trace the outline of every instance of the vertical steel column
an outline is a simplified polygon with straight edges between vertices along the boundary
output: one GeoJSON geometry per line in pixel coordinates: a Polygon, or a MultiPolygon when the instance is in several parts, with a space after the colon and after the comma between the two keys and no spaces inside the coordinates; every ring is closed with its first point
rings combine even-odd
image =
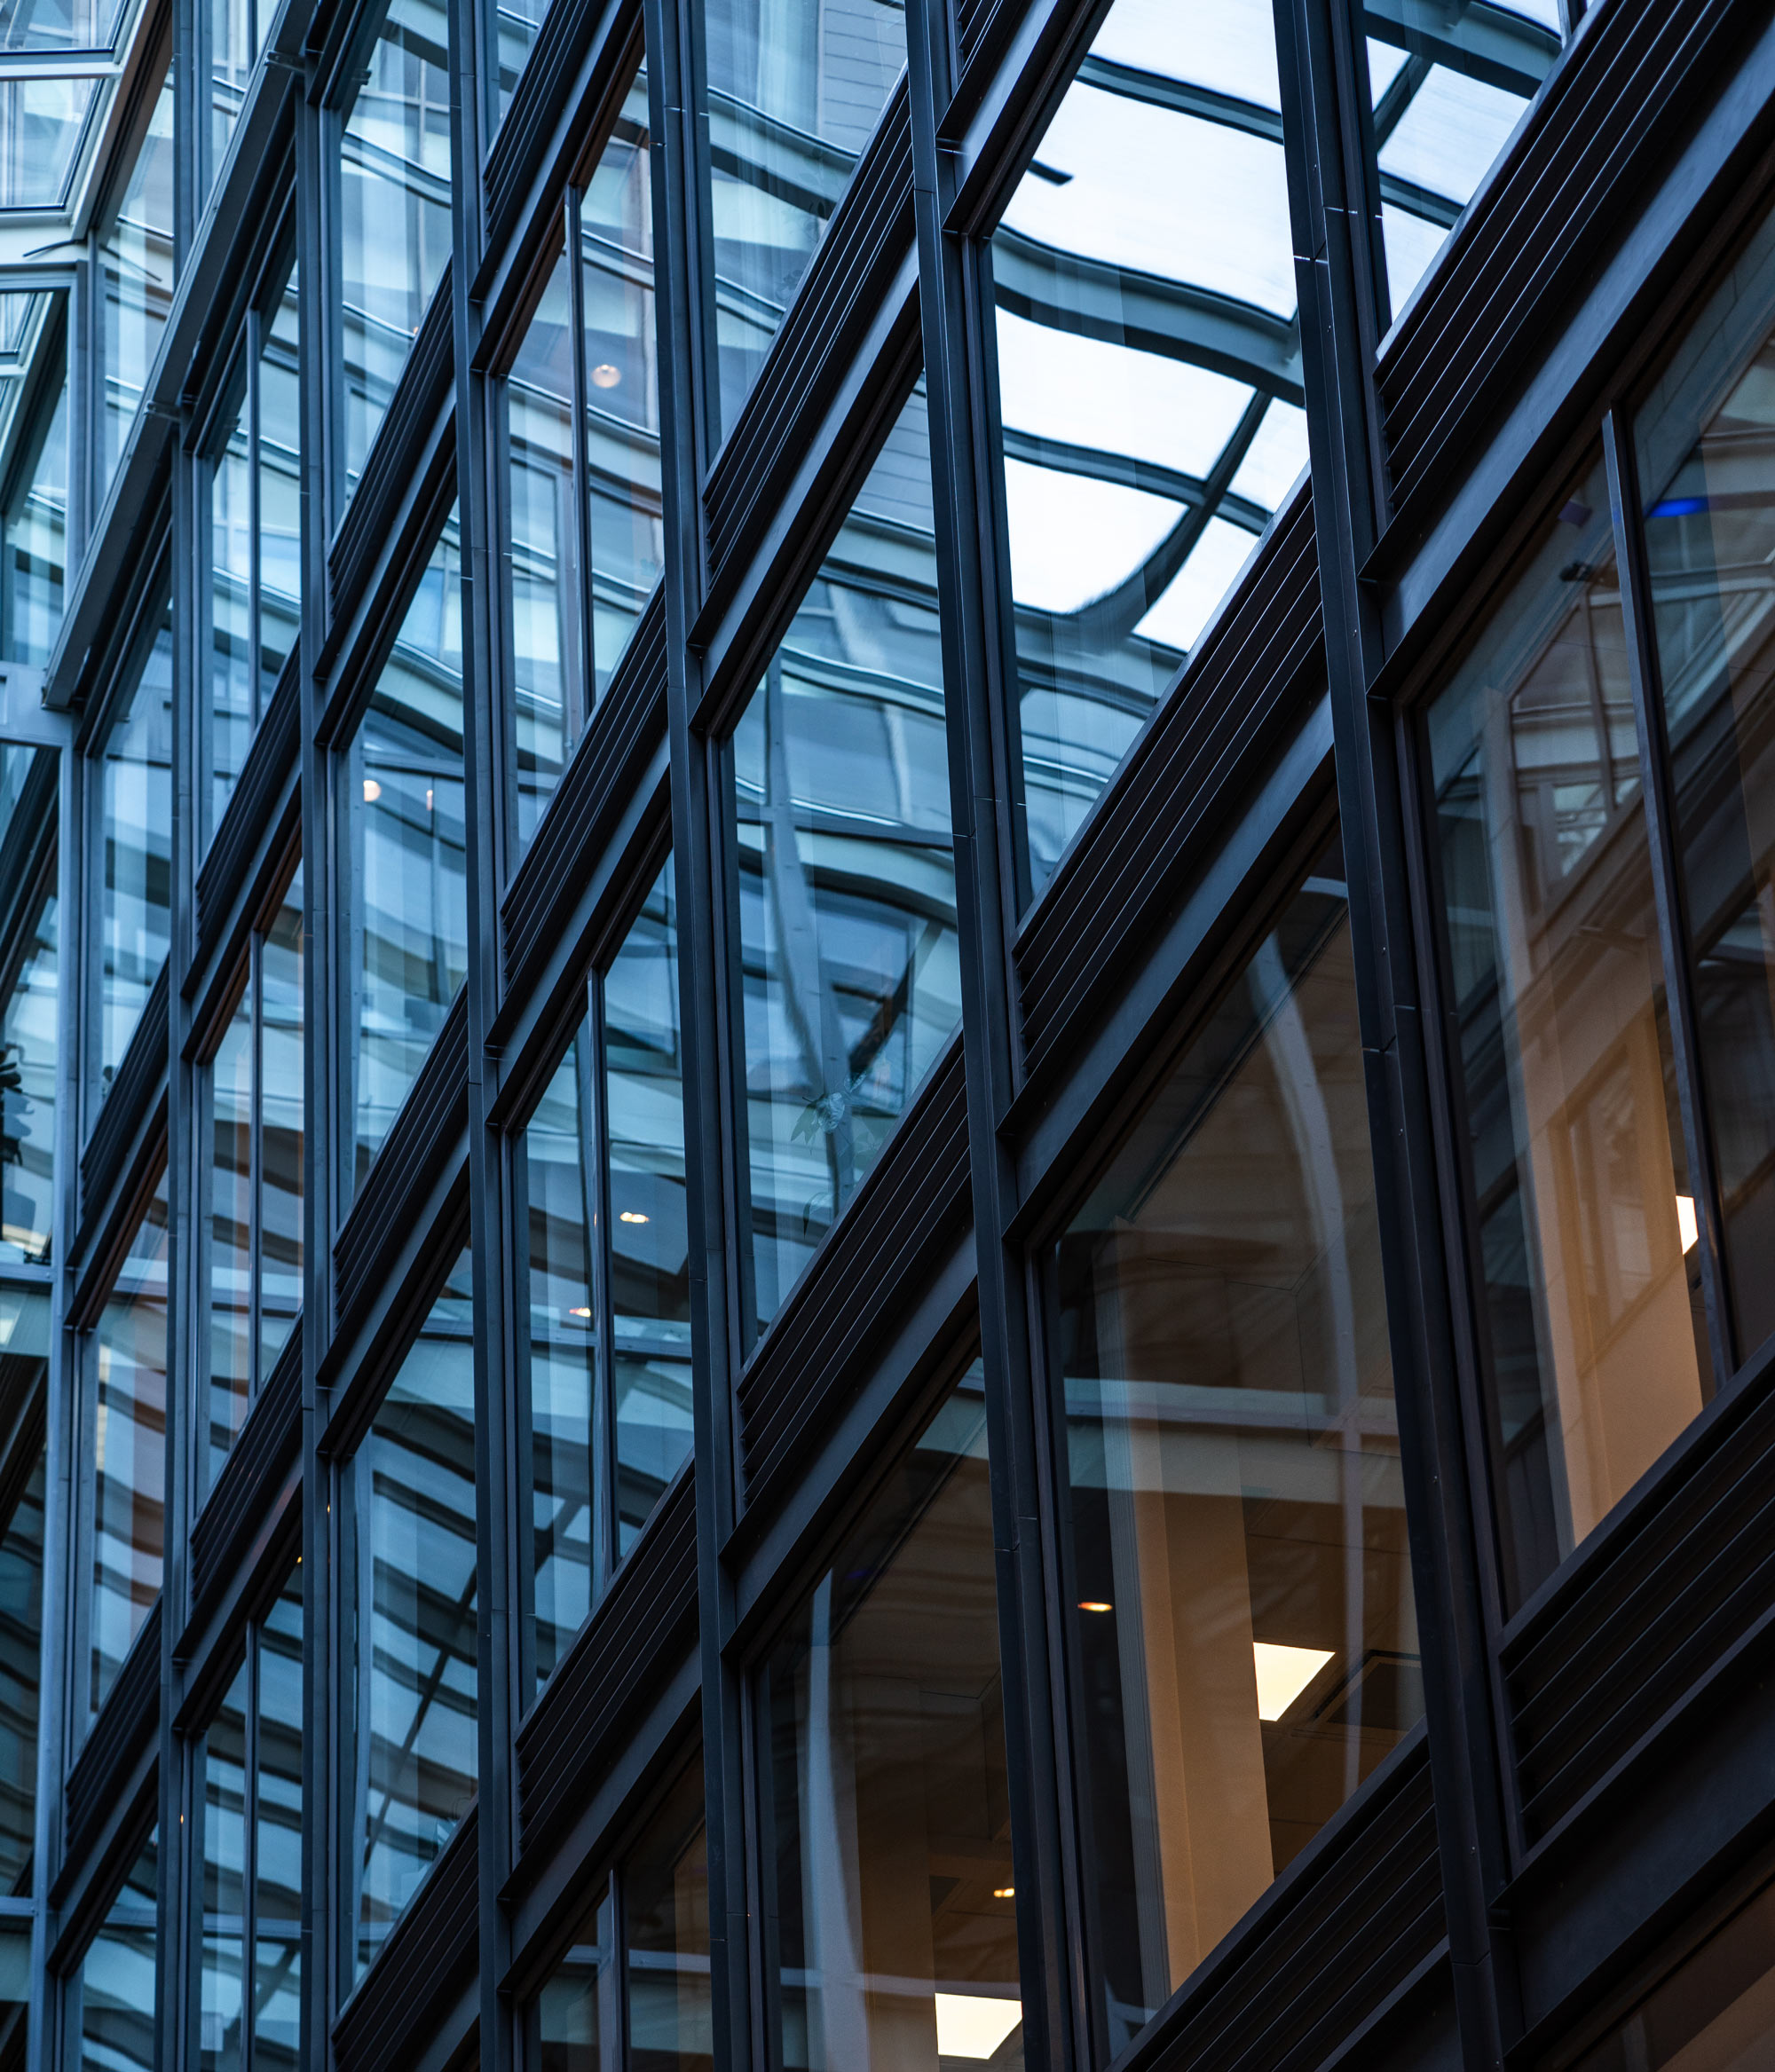
{"type": "Polygon", "coordinates": [[[1464,1440],[1441,1204],[1434,1161],[1427,1043],[1413,936],[1413,902],[1399,721],[1387,701],[1368,695],[1385,654],[1377,597],[1361,573],[1387,520],[1389,489],[1374,363],[1379,330],[1375,253],[1381,233],[1378,196],[1365,149],[1355,0],[1274,0],[1325,634],[1346,869],[1414,1576],[1422,1640],[1432,1771],[1463,2063],[1500,2068],[1520,2028],[1514,1960],[1502,1903],[1511,1863],[1488,1618],[1487,1549],[1470,1498],[1476,1483],[1464,1440]]]}
{"type": "Polygon", "coordinates": [[[1058,1511],[1038,1364],[1032,1342],[1033,1291],[1023,1250],[1005,1236],[1020,1201],[1014,1162],[999,1132],[1020,1074],[1016,983],[1010,947],[1018,918],[1014,681],[1007,681],[998,609],[1000,562],[987,327],[993,321],[982,248],[945,228],[955,192],[954,162],[938,130],[954,83],[951,28],[943,0],[912,0],[907,20],[921,312],[935,505],[980,1330],[984,1371],[1019,1948],[1028,2060],[1058,2071],[1091,2061],[1074,1859],[1063,1681],[1057,1667],[1063,1622],[1051,1533],[1058,1511]]]}
{"type": "Polygon", "coordinates": [[[673,856],[677,900],[692,1351],[704,1776],[709,1895],[714,2067],[717,2072],[745,2072],[759,2050],[751,2016],[742,1682],[726,1651],[735,1619],[733,1582],[724,1556],[738,1505],[733,1394],[742,1353],[736,1209],[746,1176],[737,1170],[731,1097],[723,1061],[728,1020],[722,864],[722,749],[690,725],[703,688],[700,659],[687,641],[705,593],[706,557],[700,489],[713,434],[712,290],[699,169],[708,162],[706,96],[701,92],[700,8],[694,0],[647,0],[645,17],[655,225],[656,305],[659,347],[673,856]]]}

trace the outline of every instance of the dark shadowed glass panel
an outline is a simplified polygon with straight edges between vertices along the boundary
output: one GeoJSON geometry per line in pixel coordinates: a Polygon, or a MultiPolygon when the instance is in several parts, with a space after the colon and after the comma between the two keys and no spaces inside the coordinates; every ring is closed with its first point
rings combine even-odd
{"type": "Polygon", "coordinates": [[[354,914],[356,1184],[360,1185],[463,981],[467,962],[461,562],[454,510],[421,579],[354,738],[346,776],[352,881],[361,888],[354,914]]]}
{"type": "Polygon", "coordinates": [[[47,663],[61,626],[65,599],[68,494],[68,435],[67,295],[59,293],[27,296],[28,311],[16,338],[10,341],[20,377],[20,408],[29,412],[12,447],[4,512],[4,563],[0,563],[0,651],[6,658],[41,667],[47,663]]]}
{"type": "Polygon", "coordinates": [[[1694,1223],[1675,1084],[1606,484],[1598,461],[1540,531],[1531,563],[1428,714],[1437,846],[1465,1124],[1495,1461],[1513,1592],[1522,1597],[1587,1535],[1700,1409],[1709,1373],[1694,1223]]]}
{"type": "Polygon", "coordinates": [[[254,2072],[294,2072],[298,2061],[303,1810],[303,1569],[298,1564],[257,1630],[258,1688],[253,1881],[255,1916],[252,2006],[254,2072]]]}
{"type": "Polygon", "coordinates": [[[389,0],[362,80],[342,127],[340,175],[345,387],[343,461],[348,486],[354,486],[450,251],[452,154],[447,20],[436,0],[389,0]]]}
{"type": "Polygon", "coordinates": [[[168,1254],[166,1176],[163,1170],[93,1331],[83,1453],[91,1464],[91,1512],[90,1523],[90,1669],[84,1698],[92,1714],[100,1706],[162,1587],[164,1551],[168,1254]]]}
{"type": "Polygon", "coordinates": [[[621,1992],[615,1973],[614,1903],[606,1890],[588,1910],[576,1935],[529,2011],[531,2059],[541,2072],[596,2072],[621,2066],[621,1992]]]}
{"type": "Polygon", "coordinates": [[[1716,1931],[1660,1981],[1621,2024],[1572,2065],[1572,2072],[1749,2072],[1775,2061],[1775,1887],[1768,1887],[1716,1931]]]}
{"type": "Polygon", "coordinates": [[[97,429],[96,497],[102,504],[115,472],[155,358],[172,302],[174,281],[174,75],[170,62],[119,201],[100,238],[101,280],[97,297],[102,405],[97,429]]]}
{"type": "Polygon", "coordinates": [[[0,1417],[4,1419],[0,1455],[0,1892],[15,1892],[33,1855],[43,1627],[47,1367],[42,1359],[10,1354],[0,1359],[0,1417]]]}
{"type": "Polygon", "coordinates": [[[1175,1065],[1061,1239],[1055,1255],[1058,1362],[1063,1386],[1076,1676],[1083,1708],[1082,1775],[1093,1840],[1087,1881],[1098,2013],[1111,2056],[1149,2019],[1415,1723],[1423,1706],[1342,852],[1334,842],[1289,902],[1175,1065]]]}
{"type": "Polygon", "coordinates": [[[1022,2021],[983,1379],[976,1362],[842,1541],[761,1672],[760,1714],[768,1736],[761,1781],[774,1975],[767,1981],[774,2065],[785,2072],[808,2068],[938,2071],[961,2060],[1022,2068],[1022,2021]]]}
{"type": "Polygon", "coordinates": [[[172,635],[170,601],[146,613],[146,642],[133,661],[133,680],[122,691],[100,767],[104,883],[99,918],[101,969],[100,1032],[101,1091],[107,1091],[169,951],[170,934],[172,784],[172,635]]]}
{"type": "Polygon", "coordinates": [[[730,430],[841,193],[906,62],[904,10],[891,0],[706,0],[709,148],[715,272],[714,327],[719,356],[719,401],[722,429],[730,430]]]}
{"type": "Polygon", "coordinates": [[[879,1153],[960,1016],[953,863],[926,407],[922,388],[911,398],[735,732],[730,757],[741,944],[752,1272],[758,1322],[768,1322],[879,1153]]]}
{"type": "Polygon", "coordinates": [[[0,1259],[42,1264],[51,1257],[54,1209],[53,1162],[57,1075],[60,1052],[59,909],[57,895],[59,760],[55,752],[0,743],[0,897],[10,910],[0,972],[0,1259]]]}
{"type": "Polygon", "coordinates": [[[474,1800],[477,1768],[475,1457],[471,1257],[464,1250],[397,1374],[344,1477],[353,1539],[341,1580],[346,1660],[343,1725],[355,1752],[350,1778],[355,1890],[351,1939],[356,1976],[369,1964],[474,1800]]]}
{"type": "Polygon", "coordinates": [[[1391,311],[1401,312],[1511,136],[1563,48],[1559,0],[1366,0],[1364,20],[1391,311]]]}
{"type": "Polygon", "coordinates": [[[198,2064],[201,2072],[239,2072],[243,2063],[242,1960],[246,1929],[246,1855],[248,1716],[250,1704],[248,1666],[243,1660],[204,1736],[202,1763],[202,1934],[198,2064]]]}
{"type": "Polygon", "coordinates": [[[1775,1328],[1775,590],[1768,573],[1775,547],[1775,217],[1766,222],[1694,327],[1636,423],[1661,697],[1676,790],[1676,837],[1692,957],[1700,1060],[1712,1126],[1728,1272],[1740,1358],[1748,1357],[1775,1328]]]}
{"type": "Polygon", "coordinates": [[[210,1067],[209,1277],[209,1476],[212,1482],[243,1422],[252,1383],[252,1261],[253,1241],[252,1165],[254,1052],[252,986],[249,979],[210,1067]]]}
{"type": "Polygon", "coordinates": [[[709,1893],[700,1763],[680,1780],[631,1852],[623,1879],[629,2072],[712,2072],[714,2040],[710,1980],[709,1893]]]}
{"type": "Polygon", "coordinates": [[[1222,0],[1189,9],[1156,0],[1116,0],[1013,197],[991,246],[1006,494],[1020,687],[1022,760],[1030,883],[1037,891],[1240,569],[1306,459],[1292,245],[1282,154],[1274,25],[1268,0],[1222,0]]]}
{"type": "Polygon", "coordinates": [[[153,2072],[156,2062],[155,2026],[159,1966],[156,1921],[158,1831],[149,1839],[86,1953],[80,1966],[80,2065],[83,2072],[153,2072]]]}

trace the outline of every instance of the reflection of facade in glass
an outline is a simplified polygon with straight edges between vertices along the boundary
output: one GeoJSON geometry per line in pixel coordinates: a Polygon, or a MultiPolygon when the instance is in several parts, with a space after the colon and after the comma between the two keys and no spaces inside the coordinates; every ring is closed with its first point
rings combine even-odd
{"type": "Polygon", "coordinates": [[[1775,2060],[1775,40],[1765,0],[0,0],[0,2072],[1746,2072],[1775,2060]]]}

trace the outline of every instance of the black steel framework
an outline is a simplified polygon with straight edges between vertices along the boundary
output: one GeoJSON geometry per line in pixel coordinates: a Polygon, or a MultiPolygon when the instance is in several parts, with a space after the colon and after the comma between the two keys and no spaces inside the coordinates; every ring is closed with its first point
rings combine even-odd
{"type": "MultiPolygon", "coordinates": [[[[348,502],[341,429],[338,205],[340,103],[377,12],[285,0],[218,169],[208,166],[207,11],[184,0],[144,35],[170,35],[181,67],[178,287],[154,368],[113,486],[93,500],[75,429],[66,626],[46,669],[0,673],[0,734],[61,758],[58,894],[67,916],[54,1266],[5,1270],[50,1295],[54,1353],[36,1850],[29,1896],[0,1903],[33,1936],[32,2067],[72,2068],[72,1981],[156,1820],[161,1838],[159,2063],[196,2064],[201,1862],[168,1839],[196,1831],[203,1732],[250,1626],[301,1556],[304,1617],[302,2062],[371,2068],[525,2064],[526,2000],[692,1751],[700,1750],[707,1820],[714,2060],[723,2072],[768,2062],[760,1984],[748,1670],[817,1558],[976,1347],[985,1364],[1027,2062],[1105,2061],[1088,1983],[1064,1553],[1041,1261],[1100,1149],[1149,1089],[1336,811],[1355,941],[1426,1694],[1424,1722],[1171,2001],[1119,2061],[1206,2068],[1565,2064],[1767,1872],[1775,1732],[1767,1700],[1775,1533],[1752,1498],[1774,1439],[1775,1360],[1733,1351],[1706,1138],[1693,1114],[1693,1029],[1674,1016],[1716,1370],[1722,1385],[1633,1497],[1527,1603],[1511,1611],[1500,1584],[1431,913],[1415,710],[1541,517],[1549,487],[1601,435],[1620,540],[1643,735],[1656,746],[1655,670],[1623,415],[1675,327],[1775,194],[1775,30],[1753,0],[1594,0],[1454,238],[1402,318],[1389,326],[1367,60],[1354,0],[1274,0],[1311,463],[1032,907],[1022,806],[988,238],[1105,12],[1104,0],[910,0],[906,67],[737,421],[717,445],[701,11],[689,0],[553,0],[503,120],[496,105],[499,25],[490,6],[448,7],[454,188],[449,262],[348,502]],[[723,849],[726,737],[919,371],[927,387],[965,1012],[960,1028],[778,1315],[761,1335],[739,1238],[747,1181],[723,849]],[[696,1407],[692,1458],[537,1699],[523,1650],[514,1157],[521,1130],[670,846],[678,923],[696,1407]],[[652,151],[665,576],[525,851],[512,827],[500,382],[645,46],[652,151]],[[365,1976],[354,1984],[343,1891],[335,1570],[343,1469],[464,1241],[473,1254],[477,1612],[477,1796],[365,1976]],[[356,1198],[346,1198],[349,740],[446,512],[462,540],[467,981],[356,1198]],[[298,854],[308,941],[304,1314],[207,1492],[198,1483],[204,1295],[199,1280],[204,1065],[298,854]],[[302,286],[301,643],[260,715],[233,800],[207,844],[202,786],[209,477],[219,400],[246,353],[292,222],[302,286]],[[80,1699],[71,1555],[89,1335],[146,1194],[167,1170],[172,1231],[165,1580],[90,1730],[80,1699]],[[102,1107],[95,1079],[96,781],[119,685],[170,580],[176,628],[172,949],[102,1107]]],[[[1665,760],[1647,754],[1661,939],[1686,970],[1665,760]]],[[[92,423],[91,261],[20,284],[65,288],[76,428],[92,423]]]]}

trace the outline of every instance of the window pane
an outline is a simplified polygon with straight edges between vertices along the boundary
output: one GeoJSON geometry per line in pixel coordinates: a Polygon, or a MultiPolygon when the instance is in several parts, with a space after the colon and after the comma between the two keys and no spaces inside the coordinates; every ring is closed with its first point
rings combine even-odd
{"type": "Polygon", "coordinates": [[[20,297],[29,307],[15,348],[20,376],[21,406],[31,412],[28,426],[20,435],[12,492],[4,511],[4,592],[0,592],[0,650],[6,658],[41,667],[46,664],[61,626],[65,599],[68,478],[67,337],[65,295],[56,294],[20,297]]]}
{"type": "MultiPolygon", "coordinates": [[[[209,0],[211,46],[211,129],[209,177],[212,185],[223,165],[240,114],[257,51],[257,7],[253,0],[209,0]]],[[[271,0],[260,0],[269,15],[271,0]]]]}
{"type": "Polygon", "coordinates": [[[348,782],[354,880],[363,886],[355,924],[360,990],[356,1066],[357,1183],[360,1184],[465,976],[467,947],[460,548],[454,510],[415,593],[355,737],[348,782]]]}
{"type": "Polygon", "coordinates": [[[258,373],[258,445],[256,560],[260,713],[262,716],[299,633],[301,595],[299,327],[299,278],[295,267],[274,309],[263,322],[258,373]]]}
{"type": "Polygon", "coordinates": [[[301,1878],[303,1815],[303,1570],[298,1564],[259,1628],[256,1795],[255,1818],[256,1945],[253,1993],[253,2063],[256,2072],[296,2072],[299,2031],[301,1878]]]}
{"type": "Polygon", "coordinates": [[[137,681],[122,697],[102,763],[104,880],[101,916],[101,1088],[107,1091],[170,948],[172,786],[172,638],[170,599],[162,602],[149,647],[136,663],[137,681]]]}
{"type": "Polygon", "coordinates": [[[1377,154],[1386,266],[1392,314],[1401,311],[1562,51],[1558,0],[1369,0],[1365,11],[1375,146],[1377,154]]]}
{"type": "Polygon", "coordinates": [[[246,1765],[248,1672],[244,1660],[205,1735],[203,1748],[203,1924],[199,2065],[201,2072],[239,2072],[242,2060],[241,1969],[245,1914],[246,1765]]]}
{"type": "Polygon", "coordinates": [[[905,64],[904,9],[889,0],[706,0],[708,111],[722,426],[730,430],[852,171],[905,64]]]}
{"type": "Polygon", "coordinates": [[[959,1018],[953,864],[926,408],[921,389],[910,400],[737,729],[732,745],[751,1191],[751,1257],[758,1320],[768,1322],[874,1159],[959,1018]]]}
{"type": "Polygon", "coordinates": [[[209,1477],[212,1484],[244,1421],[251,1386],[251,1161],[253,1079],[252,1006],[250,984],[241,998],[211,1066],[212,1119],[209,1186],[210,1309],[209,1352],[209,1477]]]}
{"type": "Polygon", "coordinates": [[[1037,891],[1227,591],[1307,456],[1272,12],[1266,0],[1228,0],[1185,14],[1153,0],[1116,0],[1009,204],[991,248],[1030,873],[1037,891]],[[1201,206],[1178,210],[1177,193],[1197,195],[1201,206]]]}
{"type": "Polygon", "coordinates": [[[10,1515],[0,1511],[0,1891],[14,1893],[31,1860],[34,1842],[38,1722],[40,1707],[44,1545],[46,1364],[11,1355],[0,1363],[0,1399],[13,1432],[10,1454],[0,1465],[10,1515]]]}
{"type": "Polygon", "coordinates": [[[1093,1846],[1088,1876],[1099,2002],[1112,2055],[1148,2021],[1417,1720],[1422,1699],[1343,862],[1334,842],[1187,1049],[1061,1241],[1056,1255],[1058,1362],[1063,1376],[1076,1664],[1084,1707],[1082,1768],[1093,1846]]]}
{"type": "Polygon", "coordinates": [[[1542,532],[1534,561],[1429,713],[1429,731],[1454,1012],[1456,1023],[1499,1501],[1518,1601],[1585,1537],[1698,1411],[1710,1377],[1668,1021],[1605,480],[1597,464],[1542,532]]]}
{"type": "Polygon", "coordinates": [[[539,1994],[534,2017],[539,2063],[546,2072],[599,2072],[603,2065],[621,2066],[619,1993],[611,1974],[614,1958],[613,1906],[607,1892],[588,1912],[575,1939],[539,1994]]]}
{"type": "Polygon", "coordinates": [[[340,150],[344,362],[346,372],[344,461],[348,484],[354,486],[450,251],[452,161],[447,28],[443,12],[425,0],[390,0],[368,59],[367,72],[345,121],[340,150]]]}
{"type": "Polygon", "coordinates": [[[556,784],[577,729],[572,710],[578,705],[580,589],[573,506],[574,471],[572,284],[564,245],[503,387],[506,416],[511,637],[518,840],[526,844],[556,784]]]}
{"type": "Polygon", "coordinates": [[[345,1728],[359,1740],[353,1786],[360,1868],[355,1923],[356,1973],[366,1969],[473,1800],[476,1787],[477,1656],[471,1259],[465,1249],[404,1360],[349,1469],[349,1501],[356,1528],[355,1577],[343,1586],[356,1596],[342,1607],[356,1647],[355,1694],[347,1684],[345,1728]]]}
{"type": "Polygon", "coordinates": [[[623,1879],[627,1953],[629,2072],[711,2072],[713,2053],[707,1870],[700,1765],[681,1780],[635,1847],[623,1879]]]}
{"type": "Polygon", "coordinates": [[[99,83],[91,78],[47,76],[16,78],[0,83],[0,209],[58,209],[63,204],[99,83]]]}
{"type": "Polygon", "coordinates": [[[610,1299],[612,1320],[618,1553],[625,1554],[693,1447],[690,1281],[675,910],[672,867],[668,860],[603,983],[611,1214],[610,1299]]]}
{"type": "Polygon", "coordinates": [[[1747,1357],[1775,1328],[1775,1284],[1767,1267],[1775,1237],[1775,746],[1768,737],[1775,709],[1775,643],[1766,611],[1768,559],[1775,549],[1775,461],[1768,445],[1774,424],[1775,219],[1771,219],[1702,316],[1637,422],[1660,679],[1676,792],[1676,839],[1693,957],[1700,1061],[1708,1095],[1740,1357],[1747,1357]]]}
{"type": "Polygon", "coordinates": [[[0,1259],[42,1264],[50,1257],[54,1207],[53,1167],[56,1081],[59,1053],[59,911],[57,897],[58,759],[55,752],[0,744],[0,884],[12,910],[12,975],[0,986],[0,1259]]]}
{"type": "Polygon", "coordinates": [[[251,501],[250,396],[243,390],[227,444],[213,463],[211,477],[210,735],[211,794],[209,831],[214,835],[243,766],[256,718],[250,626],[253,539],[251,501]]]}
{"type": "Polygon", "coordinates": [[[572,1046],[525,1131],[523,1141],[527,1201],[530,1425],[533,1644],[537,1682],[545,1682],[590,1610],[594,1593],[596,1488],[604,1447],[598,1437],[597,1343],[590,1246],[595,1226],[589,1036],[582,1032],[572,1046]]]}
{"type": "Polygon", "coordinates": [[[302,1306],[304,1157],[305,1102],[304,887],[299,864],[262,945],[260,957],[260,1038],[262,1069],[258,1190],[258,1383],[263,1385],[281,1351],[302,1306]]]}
{"type": "Polygon", "coordinates": [[[123,445],[153,366],[172,301],[174,277],[174,75],[170,62],[118,209],[101,240],[103,280],[99,301],[104,406],[99,429],[98,498],[102,502],[121,460],[123,445]]]}
{"type": "Polygon", "coordinates": [[[155,1905],[157,1885],[157,1832],[150,1839],[85,1955],[80,1969],[81,2005],[80,2064],[110,2072],[154,2072],[158,1967],[155,1905]]]}
{"type": "Polygon", "coordinates": [[[658,370],[654,293],[648,88],[644,67],[632,84],[621,114],[580,201],[580,246],[590,506],[594,697],[600,697],[663,569],[658,370]]]}
{"type": "Polygon", "coordinates": [[[68,51],[108,48],[114,40],[122,8],[119,0],[5,0],[0,6],[0,47],[8,54],[30,51],[64,50],[68,51]]]}
{"type": "Polygon", "coordinates": [[[93,1414],[86,1430],[84,1451],[93,1464],[89,1707],[97,1713],[162,1587],[164,1546],[165,1391],[167,1348],[167,1195],[163,1171],[96,1327],[91,1401],[93,1414]]]}
{"type": "Polygon", "coordinates": [[[762,1784],[777,1977],[772,1982],[773,2063],[778,2067],[931,2067],[961,2059],[1022,2067],[1020,1993],[983,1384],[976,1362],[852,1530],[766,1663],[760,1693],[769,1766],[762,1784]]]}
{"type": "Polygon", "coordinates": [[[497,114],[489,136],[490,144],[509,107],[519,78],[529,58],[547,8],[547,0],[494,0],[494,35],[497,55],[497,114]]]}

